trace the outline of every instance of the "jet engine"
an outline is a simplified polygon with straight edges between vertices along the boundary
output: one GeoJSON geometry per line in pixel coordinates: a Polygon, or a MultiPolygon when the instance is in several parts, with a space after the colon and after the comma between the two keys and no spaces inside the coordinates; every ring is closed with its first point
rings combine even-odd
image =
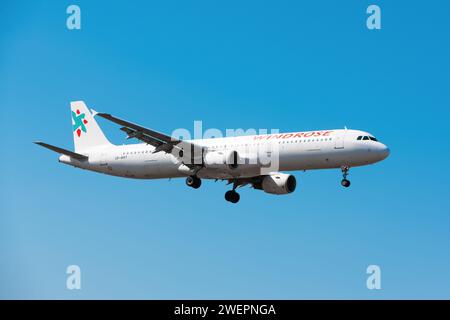
{"type": "Polygon", "coordinates": [[[206,168],[214,168],[219,169],[225,167],[229,169],[236,169],[239,164],[239,156],[237,151],[212,151],[214,152],[209,152],[205,154],[204,159],[204,164],[206,168]]]}
{"type": "Polygon", "coordinates": [[[293,175],[281,173],[274,173],[269,175],[264,176],[261,184],[261,188],[267,193],[280,195],[282,194],[286,194],[294,192],[296,188],[296,179],[293,175]]]}

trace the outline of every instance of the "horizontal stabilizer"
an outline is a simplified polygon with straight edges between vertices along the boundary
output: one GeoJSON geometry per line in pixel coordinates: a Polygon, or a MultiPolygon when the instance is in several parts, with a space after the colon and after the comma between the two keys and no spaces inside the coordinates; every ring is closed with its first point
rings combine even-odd
{"type": "Polygon", "coordinates": [[[42,142],[38,141],[37,141],[33,143],[35,143],[41,146],[56,152],[62,154],[66,155],[70,157],[81,161],[89,159],[88,158],[88,157],[84,155],[77,153],[61,148],[42,142]]]}

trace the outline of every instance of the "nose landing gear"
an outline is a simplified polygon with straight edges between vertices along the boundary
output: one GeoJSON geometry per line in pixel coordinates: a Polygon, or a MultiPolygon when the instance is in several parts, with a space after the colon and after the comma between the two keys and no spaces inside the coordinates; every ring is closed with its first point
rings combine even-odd
{"type": "Polygon", "coordinates": [[[347,166],[342,166],[341,169],[343,175],[343,179],[341,181],[341,185],[346,188],[348,188],[349,187],[351,183],[350,182],[347,178],[348,174],[349,174],[348,172],[350,168],[347,166]]]}

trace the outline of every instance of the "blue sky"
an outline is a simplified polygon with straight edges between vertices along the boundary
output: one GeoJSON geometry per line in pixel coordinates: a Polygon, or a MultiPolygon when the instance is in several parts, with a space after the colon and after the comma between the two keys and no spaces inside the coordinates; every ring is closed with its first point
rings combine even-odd
{"type": "MultiPolygon", "coordinates": [[[[450,235],[448,119],[450,115],[449,2],[374,1],[382,11],[382,30],[372,32],[366,28],[366,8],[372,2],[360,1],[275,1],[135,1],[131,2],[91,1],[9,1],[1,3],[0,36],[0,92],[2,128],[0,243],[0,298],[150,298],[253,298],[257,299],[346,298],[450,298],[450,235]],[[276,197],[246,188],[241,190],[241,202],[236,206],[224,201],[223,195],[227,188],[224,183],[205,182],[200,190],[187,189],[183,180],[138,181],[121,179],[75,169],[58,163],[56,155],[31,143],[38,139],[66,148],[73,149],[69,104],[70,100],[84,100],[92,108],[117,115],[169,134],[176,128],[192,129],[194,120],[202,120],[204,128],[279,128],[281,132],[348,127],[370,131],[391,148],[391,156],[383,163],[351,170],[352,187],[345,190],[340,186],[340,170],[295,172],[299,185],[294,194],[276,197]],[[366,289],[366,267],[372,263],[382,267],[382,290],[366,289]],[[69,31],[66,27],[66,7],[74,3],[81,7],[82,30],[69,31]],[[82,271],[82,290],[66,290],[66,266],[78,264],[82,271]]],[[[124,136],[115,125],[98,120],[108,137],[115,143],[125,143],[124,136]]]]}

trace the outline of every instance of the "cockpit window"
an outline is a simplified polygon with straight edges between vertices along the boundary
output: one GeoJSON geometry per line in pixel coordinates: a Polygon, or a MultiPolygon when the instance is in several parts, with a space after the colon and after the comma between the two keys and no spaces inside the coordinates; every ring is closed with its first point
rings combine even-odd
{"type": "Polygon", "coordinates": [[[358,135],[357,140],[363,140],[367,141],[369,140],[374,141],[378,141],[375,137],[371,136],[359,136],[358,135]]]}

